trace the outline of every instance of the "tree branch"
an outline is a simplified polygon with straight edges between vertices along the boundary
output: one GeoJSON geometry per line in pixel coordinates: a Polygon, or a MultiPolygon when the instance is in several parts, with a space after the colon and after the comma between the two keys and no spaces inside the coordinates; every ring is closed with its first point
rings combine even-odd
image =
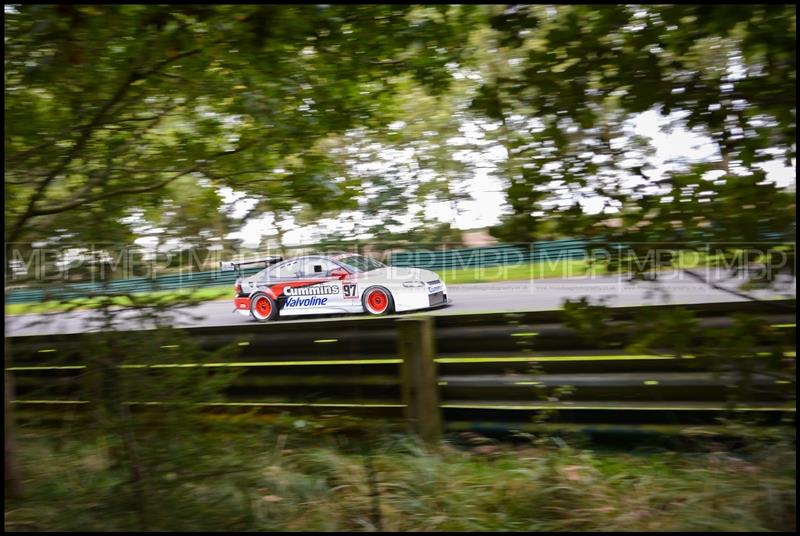
{"type": "Polygon", "coordinates": [[[148,130],[157,124],[162,118],[175,109],[185,103],[173,102],[169,106],[154,115],[143,117],[138,117],[122,118],[109,121],[103,123],[102,126],[111,125],[115,125],[121,123],[128,122],[151,121],[151,123],[145,127],[145,131],[148,130]]]}
{"type": "MultiPolygon", "coordinates": [[[[146,186],[139,187],[123,188],[102,193],[95,196],[83,199],[78,198],[71,202],[60,205],[42,209],[37,209],[32,216],[40,216],[61,213],[79,207],[79,206],[122,195],[128,195],[151,192],[159,189],[176,180],[181,177],[193,172],[198,171],[202,168],[202,164],[196,164],[157,183],[146,186]]],[[[233,151],[223,151],[209,157],[209,161],[234,154],[245,150],[257,142],[254,140],[233,151]]]]}
{"type": "Polygon", "coordinates": [[[750,295],[746,294],[712,283],[701,275],[689,269],[684,269],[683,271],[695,279],[705,284],[709,285],[713,289],[722,291],[736,296],[742,298],[771,306],[778,309],[785,310],[795,310],[794,306],[788,306],[781,303],[770,300],[762,300],[750,295]]]}
{"type": "Polygon", "coordinates": [[[48,138],[39,144],[35,146],[15,154],[5,156],[6,163],[14,163],[19,161],[23,161],[29,156],[49,146],[51,146],[62,136],[80,128],[80,126],[71,126],[65,129],[64,129],[56,135],[48,138]]]}
{"type": "Polygon", "coordinates": [[[132,73],[103,107],[97,113],[91,121],[81,128],[81,134],[73,147],[62,161],[44,177],[30,198],[23,214],[18,218],[11,231],[6,237],[6,242],[14,242],[20,234],[25,223],[35,215],[37,202],[41,199],[50,184],[69,164],[80,152],[87,142],[93,130],[100,122],[106,112],[124,97],[131,85],[136,79],[132,73]]]}
{"type": "Polygon", "coordinates": [[[42,209],[37,209],[32,216],[41,216],[62,213],[81,206],[98,201],[121,195],[144,193],[157,190],[187,174],[197,170],[199,166],[193,166],[158,183],[142,187],[124,188],[107,192],[88,198],[83,199],[79,198],[71,202],[60,205],[42,209]]]}
{"type": "Polygon", "coordinates": [[[398,65],[402,65],[406,64],[406,60],[368,60],[368,63],[375,65],[393,66],[398,65]]]}
{"type": "MultiPolygon", "coordinates": [[[[219,174],[213,173],[207,170],[203,170],[204,174],[213,179],[219,180],[223,177],[230,177],[257,173],[264,174],[269,172],[266,170],[248,170],[231,173],[219,174]]],[[[280,178],[276,178],[263,178],[248,180],[243,182],[237,183],[237,187],[239,186],[261,182],[274,181],[280,181],[284,179],[280,178]]]]}
{"type": "Polygon", "coordinates": [[[36,206],[53,180],[62,172],[83,149],[97,126],[101,124],[103,117],[117,104],[122,100],[135,82],[142,80],[156,73],[171,63],[200,52],[200,47],[176,55],[159,62],[151,68],[142,72],[132,71],[113,95],[98,111],[89,123],[80,128],[81,134],[73,147],[60,163],[45,176],[29,199],[26,209],[17,219],[10,232],[6,236],[6,242],[13,242],[21,235],[24,225],[38,213],[36,206]]]}

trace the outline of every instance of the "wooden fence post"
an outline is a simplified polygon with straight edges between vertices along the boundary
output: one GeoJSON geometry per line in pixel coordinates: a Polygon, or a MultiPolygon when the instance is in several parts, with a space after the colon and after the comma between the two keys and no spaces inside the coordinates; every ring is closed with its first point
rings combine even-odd
{"type": "Polygon", "coordinates": [[[433,317],[398,319],[398,349],[403,362],[401,368],[402,399],[405,406],[405,417],[410,431],[420,437],[424,443],[433,446],[439,443],[442,433],[442,423],[438,389],[438,377],[435,360],[435,339],[433,317]]]}
{"type": "MultiPolygon", "coordinates": [[[[15,417],[10,403],[15,397],[12,373],[5,369],[4,374],[4,422],[5,484],[5,491],[8,498],[19,499],[22,495],[22,471],[16,432],[15,417]]],[[[5,355],[4,364],[7,368],[11,366],[10,341],[8,337],[4,337],[4,347],[5,355]]]]}

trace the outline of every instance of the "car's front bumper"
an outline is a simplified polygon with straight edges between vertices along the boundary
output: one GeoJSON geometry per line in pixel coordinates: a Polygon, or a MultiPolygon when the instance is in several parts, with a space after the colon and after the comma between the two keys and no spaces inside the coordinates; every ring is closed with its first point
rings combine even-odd
{"type": "Polygon", "coordinates": [[[453,300],[448,298],[446,300],[439,304],[435,305],[429,307],[429,309],[438,309],[448,307],[452,305],[453,304],[453,300]]]}
{"type": "Polygon", "coordinates": [[[430,292],[425,289],[420,289],[416,292],[409,292],[407,288],[397,293],[394,297],[395,299],[395,310],[399,312],[435,308],[448,305],[451,301],[448,297],[446,288],[442,286],[441,290],[434,292],[430,292]]]}

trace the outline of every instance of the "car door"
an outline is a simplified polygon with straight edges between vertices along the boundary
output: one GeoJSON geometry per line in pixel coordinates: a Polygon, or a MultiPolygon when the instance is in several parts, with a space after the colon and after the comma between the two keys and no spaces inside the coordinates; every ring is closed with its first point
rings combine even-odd
{"type": "Polygon", "coordinates": [[[276,296],[281,310],[281,315],[317,314],[327,312],[332,298],[341,293],[341,289],[337,286],[331,286],[327,284],[329,277],[324,265],[316,258],[303,257],[276,268],[275,273],[270,276],[270,288],[276,296]]]}
{"type": "Polygon", "coordinates": [[[264,279],[259,282],[259,287],[263,290],[268,290],[273,294],[281,309],[281,314],[287,313],[291,314],[291,311],[283,311],[286,300],[292,294],[291,289],[303,286],[308,284],[301,277],[301,271],[302,263],[301,259],[292,259],[276,265],[268,270],[264,279]]]}

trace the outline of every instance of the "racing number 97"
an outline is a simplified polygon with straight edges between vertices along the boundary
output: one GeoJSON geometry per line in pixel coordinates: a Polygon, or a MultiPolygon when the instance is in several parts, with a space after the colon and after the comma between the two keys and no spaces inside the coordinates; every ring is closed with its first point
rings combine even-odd
{"type": "Polygon", "coordinates": [[[344,298],[356,298],[356,283],[350,283],[348,284],[343,284],[343,294],[344,298]]]}

